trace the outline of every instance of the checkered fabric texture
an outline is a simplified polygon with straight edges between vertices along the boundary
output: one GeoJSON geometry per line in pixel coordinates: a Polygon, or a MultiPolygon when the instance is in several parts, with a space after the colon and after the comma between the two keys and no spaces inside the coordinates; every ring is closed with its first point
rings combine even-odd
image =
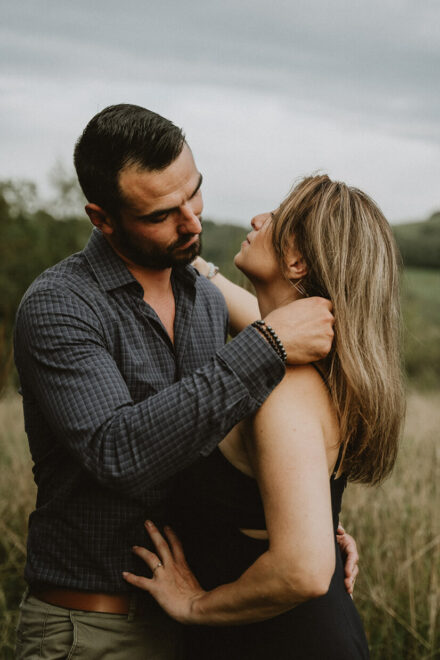
{"type": "Polygon", "coordinates": [[[28,552],[25,576],[30,585],[47,584],[68,588],[104,592],[130,591],[131,587],[120,577],[123,569],[146,575],[148,568],[131,552],[132,545],[150,545],[143,524],[148,517],[161,524],[167,521],[167,502],[175,474],[211,451],[239,420],[256,410],[284,375],[284,364],[256,330],[248,328],[225,346],[228,319],[224,299],[215,286],[189,266],[173,269],[172,282],[176,303],[174,347],[154,310],[143,299],[143,289],[96,228],[85,249],[42,273],[26,292],[17,314],[15,337],[15,359],[21,382],[25,421],[38,489],[36,508],[29,520],[28,552]]]}

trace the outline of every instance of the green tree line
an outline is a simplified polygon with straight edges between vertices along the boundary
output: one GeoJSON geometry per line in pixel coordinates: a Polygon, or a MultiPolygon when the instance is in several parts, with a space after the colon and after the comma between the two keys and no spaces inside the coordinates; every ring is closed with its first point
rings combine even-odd
{"type": "Polygon", "coordinates": [[[393,226],[394,234],[401,253],[404,264],[408,267],[440,269],[440,211],[432,214],[428,219],[423,222],[410,223],[393,226]]]}

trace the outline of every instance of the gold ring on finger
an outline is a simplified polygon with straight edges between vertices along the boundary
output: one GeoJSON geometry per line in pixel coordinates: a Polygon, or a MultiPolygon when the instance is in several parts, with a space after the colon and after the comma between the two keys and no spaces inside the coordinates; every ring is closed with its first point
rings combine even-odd
{"type": "Polygon", "coordinates": [[[163,566],[162,562],[159,561],[156,566],[152,569],[152,573],[154,574],[156,570],[160,567],[164,567],[163,566]]]}

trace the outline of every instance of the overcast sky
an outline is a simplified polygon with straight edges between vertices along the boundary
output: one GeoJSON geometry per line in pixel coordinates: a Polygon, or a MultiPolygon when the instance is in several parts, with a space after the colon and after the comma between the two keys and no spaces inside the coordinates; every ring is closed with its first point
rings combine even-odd
{"type": "Polygon", "coordinates": [[[440,2],[436,0],[184,0],[74,0],[2,0],[0,8],[0,102],[1,178],[28,178],[36,181],[46,195],[48,174],[56,161],[70,168],[74,142],[91,116],[110,103],[131,102],[153,109],[182,126],[204,177],[205,217],[247,223],[252,214],[275,207],[298,177],[319,170],[361,188],[372,195],[392,222],[423,218],[440,206],[440,2]]]}

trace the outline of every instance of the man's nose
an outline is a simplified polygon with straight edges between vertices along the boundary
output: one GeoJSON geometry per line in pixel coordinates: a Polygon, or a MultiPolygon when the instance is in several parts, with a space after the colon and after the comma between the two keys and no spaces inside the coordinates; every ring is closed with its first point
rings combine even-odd
{"type": "Polygon", "coordinates": [[[193,210],[190,205],[185,204],[180,207],[181,214],[180,218],[179,229],[182,233],[187,234],[197,234],[201,233],[202,229],[201,225],[201,221],[199,217],[193,210]]]}

